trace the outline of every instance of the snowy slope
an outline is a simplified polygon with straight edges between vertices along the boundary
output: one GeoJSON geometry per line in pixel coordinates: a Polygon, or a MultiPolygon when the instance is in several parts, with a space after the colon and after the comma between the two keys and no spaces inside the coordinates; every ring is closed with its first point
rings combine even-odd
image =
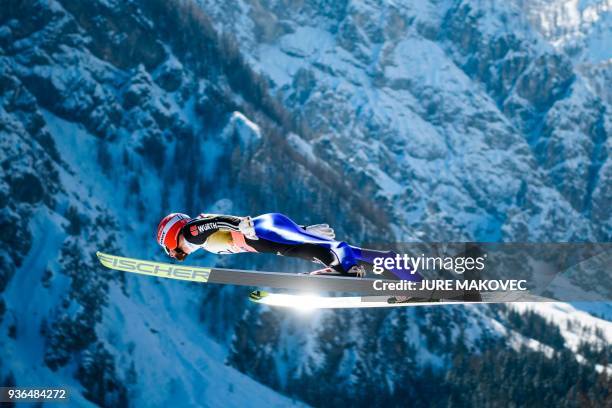
{"type": "MultiPolygon", "coordinates": [[[[178,404],[182,406],[242,406],[246,399],[256,405],[287,406],[300,406],[224,364],[222,356],[227,353],[223,345],[212,339],[198,321],[200,291],[198,287],[127,276],[125,288],[110,287],[109,300],[98,334],[108,341],[108,347],[117,357],[119,366],[134,364],[138,384],[130,390],[133,405],[155,405],[178,404]]],[[[137,209],[126,209],[124,204],[128,198],[125,191],[117,191],[104,175],[94,154],[95,137],[83,130],[46,112],[45,118],[51,132],[71,169],[78,175],[78,180],[66,181],[64,185],[76,185],[81,192],[96,190],[98,199],[89,203],[107,206],[128,221],[140,218],[137,209]]],[[[146,229],[138,232],[144,236],[126,235],[121,246],[136,256],[151,258],[150,232],[146,229]]],[[[146,190],[141,191],[140,198],[154,204],[161,188],[152,175],[143,174],[149,181],[146,190]]],[[[158,220],[152,216],[160,211],[149,205],[150,216],[145,225],[153,224],[158,220]]],[[[20,341],[18,346],[24,350],[31,350],[27,342],[20,341]]],[[[38,259],[51,258],[54,250],[49,247],[47,254],[38,259]]],[[[53,304],[52,297],[42,304],[53,304]]],[[[62,241],[48,238],[57,245],[62,241]]],[[[245,121],[243,117],[232,121],[245,121]]],[[[15,293],[24,293],[17,288],[15,293]]]]}
{"type": "MultiPolygon", "coordinates": [[[[296,404],[224,364],[223,357],[226,353],[223,345],[211,339],[202,325],[198,323],[198,300],[201,294],[197,287],[128,278],[125,285],[111,284],[106,308],[97,333],[116,357],[118,366],[126,370],[133,368],[138,382],[130,390],[130,400],[135,405],[163,405],[171,403],[183,406],[242,406],[247,399],[257,405],[292,406],[296,404]]],[[[75,366],[70,364],[57,373],[42,365],[45,355],[45,339],[39,332],[42,320],[52,319],[71,283],[55,260],[65,237],[66,218],[43,206],[37,208],[30,221],[34,244],[25,260],[5,290],[3,298],[9,307],[8,318],[4,320],[2,330],[7,331],[10,325],[15,324],[17,339],[2,338],[3,355],[10,356],[10,369],[20,386],[41,384],[68,386],[71,390],[71,402],[85,407],[89,402],[79,393],[83,388],[72,376],[75,366]],[[53,276],[49,286],[44,286],[42,274],[50,270],[53,276]]],[[[65,162],[67,170],[60,173],[67,194],[60,199],[68,201],[73,194],[86,199],[80,203],[88,208],[108,207],[125,220],[137,220],[140,216],[137,208],[126,207],[127,191],[117,190],[107,177],[96,159],[96,138],[81,127],[61,119],[48,112],[42,112],[49,130],[65,162]]],[[[124,239],[121,246],[140,256],[151,257],[147,229],[124,239]]],[[[160,189],[159,183],[149,183],[139,198],[153,202],[160,189]]],[[[153,214],[159,211],[149,207],[152,213],[147,223],[154,223],[153,214]]],[[[67,312],[80,306],[73,302],[67,312]]]]}

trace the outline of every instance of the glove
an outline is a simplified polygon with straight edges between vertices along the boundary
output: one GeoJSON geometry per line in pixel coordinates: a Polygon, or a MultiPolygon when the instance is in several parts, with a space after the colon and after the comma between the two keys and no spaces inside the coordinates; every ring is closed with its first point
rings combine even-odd
{"type": "Polygon", "coordinates": [[[258,240],[258,238],[256,234],[253,222],[251,216],[246,216],[248,217],[243,217],[238,226],[240,232],[247,238],[253,240],[258,240]]]}
{"type": "Polygon", "coordinates": [[[355,265],[351,267],[348,272],[350,274],[355,274],[356,277],[361,278],[365,277],[366,275],[366,271],[364,266],[362,265],[355,265]]]}
{"type": "Polygon", "coordinates": [[[314,234],[319,235],[325,238],[333,240],[335,237],[335,233],[333,229],[327,224],[317,224],[309,226],[308,226],[304,229],[307,231],[314,234]]]}

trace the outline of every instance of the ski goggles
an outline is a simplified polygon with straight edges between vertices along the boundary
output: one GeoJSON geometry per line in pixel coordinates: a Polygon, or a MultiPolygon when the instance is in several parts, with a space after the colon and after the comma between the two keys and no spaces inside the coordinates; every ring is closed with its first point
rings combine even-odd
{"type": "Polygon", "coordinates": [[[174,249],[170,249],[166,246],[162,247],[167,255],[172,257],[173,254],[187,254],[179,247],[178,247],[174,249]]]}
{"type": "Polygon", "coordinates": [[[179,247],[178,247],[174,249],[169,249],[168,247],[164,246],[163,248],[165,252],[169,257],[182,261],[188,254],[185,252],[179,247]]]}

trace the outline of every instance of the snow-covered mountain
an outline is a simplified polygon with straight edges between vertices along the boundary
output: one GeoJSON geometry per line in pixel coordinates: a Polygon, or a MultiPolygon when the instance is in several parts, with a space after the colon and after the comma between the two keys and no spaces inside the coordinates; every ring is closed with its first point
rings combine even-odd
{"type": "Polygon", "coordinates": [[[527,13],[529,19],[532,23],[554,47],[566,52],[576,60],[581,62],[594,63],[609,61],[612,57],[612,52],[610,48],[610,38],[612,27],[612,2],[608,0],[537,0],[535,1],[523,1],[517,2],[527,13]]]}
{"type": "Polygon", "coordinates": [[[546,0],[542,1],[521,1],[516,3],[526,12],[531,23],[549,42],[553,47],[569,56],[574,62],[576,69],[588,79],[593,90],[601,96],[608,104],[612,104],[612,93],[609,85],[612,80],[612,53],[610,45],[610,39],[612,35],[612,3],[608,0],[597,1],[559,0],[546,0]]]}
{"type": "MultiPolygon", "coordinates": [[[[77,404],[214,406],[275,405],[399,404],[407,397],[416,404],[485,403],[486,393],[464,394],[479,379],[484,390],[500,379],[482,363],[493,358],[497,367],[541,370],[545,382],[551,366],[559,368],[553,384],[569,389],[567,398],[603,403],[612,323],[564,305],[505,308],[480,306],[386,311],[329,311],[306,315],[247,305],[245,289],[209,287],[122,275],[99,267],[93,253],[98,250],[146,258],[163,259],[154,241],[154,229],[162,215],[171,211],[252,214],[281,211],[301,222],[330,222],[340,236],[354,242],[403,240],[608,241],[611,235],[612,164],[609,156],[610,106],[577,65],[583,61],[558,48],[516,4],[457,1],[404,2],[164,1],[11,1],[0,13],[0,135],[2,172],[0,179],[0,351],[0,377],[6,385],[70,385],[77,404]]],[[[298,270],[308,266],[264,256],[239,255],[225,258],[199,256],[190,262],[252,268],[298,270]]],[[[490,391],[491,398],[512,398],[512,387],[490,391]]],[[[553,405],[554,390],[539,391],[553,405]]],[[[516,380],[515,387],[531,387],[516,380]]]]}
{"type": "Polygon", "coordinates": [[[608,205],[612,188],[606,136],[610,129],[610,112],[564,55],[557,52],[534,30],[518,8],[499,2],[338,2],[330,7],[315,1],[287,7],[284,2],[234,0],[220,7],[214,2],[203,2],[203,8],[212,15],[219,30],[235,34],[248,59],[270,82],[273,91],[316,132],[316,138],[308,141],[325,156],[330,144],[340,152],[344,172],[356,180],[386,208],[407,222],[399,227],[398,238],[408,239],[419,233],[426,239],[457,239],[523,241],[609,240],[611,221],[608,205]]]}

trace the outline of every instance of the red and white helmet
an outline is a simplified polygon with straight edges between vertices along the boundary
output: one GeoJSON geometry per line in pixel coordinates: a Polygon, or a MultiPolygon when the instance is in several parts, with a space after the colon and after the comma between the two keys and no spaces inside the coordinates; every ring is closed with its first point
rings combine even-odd
{"type": "Polygon", "coordinates": [[[183,226],[187,224],[192,219],[188,215],[180,213],[172,213],[163,218],[159,224],[157,230],[157,241],[164,249],[166,253],[177,248],[178,244],[178,236],[183,226]]]}

